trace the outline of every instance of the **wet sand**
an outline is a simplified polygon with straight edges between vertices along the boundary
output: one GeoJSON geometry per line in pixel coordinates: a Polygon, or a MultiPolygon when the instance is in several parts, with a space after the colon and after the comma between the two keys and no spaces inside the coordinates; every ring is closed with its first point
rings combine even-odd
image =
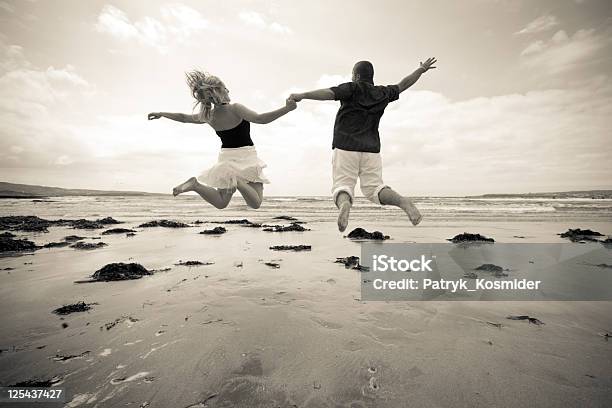
{"type": "MultiPolygon", "coordinates": [[[[155,228],[139,229],[135,236],[116,235],[102,236],[108,246],[89,251],[60,248],[42,249],[31,255],[1,258],[0,276],[0,306],[2,313],[0,383],[6,385],[29,379],[62,378],[56,385],[67,389],[67,407],[338,407],[560,407],[605,407],[612,399],[612,342],[600,335],[612,329],[612,302],[365,302],[360,300],[360,272],[333,263],[336,257],[360,255],[360,244],[342,238],[331,221],[307,223],[311,231],[276,233],[226,224],[227,233],[218,236],[197,234],[218,224],[179,229],[155,228]],[[166,270],[132,281],[75,284],[110,262],[137,262],[149,269],[166,270]],[[58,317],[50,311],[80,301],[93,304],[89,310],[58,317]],[[312,245],[311,252],[270,251],[270,245],[312,245]],[[505,319],[509,314],[534,316],[546,323],[542,326],[505,319]],[[192,267],[174,265],[180,261],[197,260],[215,264],[192,267]],[[270,267],[266,262],[279,263],[279,268],[270,267]]],[[[439,242],[465,231],[478,232],[502,242],[563,242],[556,235],[576,223],[448,222],[409,227],[408,221],[389,220],[348,226],[382,230],[396,242],[439,242]]],[[[50,228],[49,234],[24,234],[40,244],[57,240],[76,231],[65,228],[50,228]]],[[[610,223],[592,223],[587,226],[609,234],[610,223]]],[[[101,231],[78,231],[77,235],[98,237],[101,231]]],[[[133,228],[139,224],[129,222],[120,227],[133,228]]]]}

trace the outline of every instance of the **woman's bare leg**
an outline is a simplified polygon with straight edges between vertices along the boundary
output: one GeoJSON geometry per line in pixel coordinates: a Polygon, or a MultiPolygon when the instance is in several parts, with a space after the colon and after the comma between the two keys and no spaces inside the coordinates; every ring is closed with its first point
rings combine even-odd
{"type": "Polygon", "coordinates": [[[237,181],[237,188],[245,200],[248,206],[252,208],[256,209],[260,207],[263,199],[263,184],[258,182],[257,183],[249,182],[239,179],[237,181]]]}
{"type": "Polygon", "coordinates": [[[235,190],[227,189],[216,189],[199,183],[195,177],[192,177],[185,182],[179,185],[173,189],[173,195],[176,196],[185,192],[193,191],[199,194],[203,199],[219,209],[226,208],[235,190]]]}
{"type": "Polygon", "coordinates": [[[194,177],[192,177],[183,183],[173,188],[173,196],[177,197],[176,196],[185,192],[193,191],[193,189],[198,180],[194,177]]]}

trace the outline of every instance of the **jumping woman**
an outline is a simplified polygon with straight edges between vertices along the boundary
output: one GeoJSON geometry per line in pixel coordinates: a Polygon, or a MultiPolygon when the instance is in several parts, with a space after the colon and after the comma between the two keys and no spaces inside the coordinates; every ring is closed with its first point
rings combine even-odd
{"type": "Polygon", "coordinates": [[[183,123],[207,124],[213,128],[221,140],[222,144],[217,163],[197,177],[192,177],[172,190],[174,196],[191,191],[198,193],[202,198],[218,209],[226,208],[236,190],[240,192],[249,207],[256,209],[260,207],[263,197],[263,183],[269,183],[262,171],[266,164],[258,158],[256,150],[250,136],[250,123],[265,124],[272,122],[296,108],[295,101],[288,99],[285,106],[273,111],[259,114],[238,103],[230,104],[229,91],[219,77],[197,70],[186,73],[186,81],[196,102],[193,110],[200,109],[196,114],[157,112],[149,113],[147,119],[151,120],[163,117],[183,123]]]}

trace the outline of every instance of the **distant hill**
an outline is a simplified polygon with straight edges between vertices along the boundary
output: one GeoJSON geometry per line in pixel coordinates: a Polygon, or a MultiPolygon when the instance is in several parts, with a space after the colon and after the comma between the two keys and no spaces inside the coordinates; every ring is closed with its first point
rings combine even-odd
{"type": "MultiPolygon", "coordinates": [[[[115,191],[83,189],[71,189],[55,187],[0,182],[0,198],[34,198],[51,197],[74,196],[162,196],[168,194],[143,192],[135,191],[115,191]]],[[[540,193],[496,194],[487,194],[475,196],[468,196],[468,198],[581,198],[604,199],[612,199],[612,190],[591,190],[587,191],[549,192],[540,193]]]]}
{"type": "Polygon", "coordinates": [[[17,184],[4,182],[0,182],[0,198],[32,198],[51,197],[74,196],[134,196],[163,195],[158,193],[152,193],[132,191],[114,191],[100,190],[78,189],[69,189],[63,188],[21,184],[17,184]]]}
{"type": "Polygon", "coordinates": [[[566,198],[579,198],[602,199],[612,199],[612,190],[589,190],[587,191],[579,191],[557,192],[531,193],[513,194],[486,194],[478,196],[474,196],[472,197],[487,198],[559,198],[557,199],[566,198]]]}

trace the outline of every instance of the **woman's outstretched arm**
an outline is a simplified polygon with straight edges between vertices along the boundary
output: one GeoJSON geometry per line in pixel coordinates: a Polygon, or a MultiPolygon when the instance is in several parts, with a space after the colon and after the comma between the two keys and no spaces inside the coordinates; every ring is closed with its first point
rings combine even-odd
{"type": "Polygon", "coordinates": [[[176,121],[184,123],[194,123],[199,124],[206,123],[199,119],[199,115],[191,114],[176,113],[162,112],[153,112],[148,114],[148,120],[152,120],[157,119],[164,117],[176,121]]]}
{"type": "Polygon", "coordinates": [[[260,124],[266,124],[271,122],[281,117],[291,111],[297,108],[296,101],[287,98],[285,106],[270,112],[262,113],[258,113],[253,111],[249,109],[243,105],[237,103],[232,105],[235,113],[243,119],[250,122],[260,124]]]}

